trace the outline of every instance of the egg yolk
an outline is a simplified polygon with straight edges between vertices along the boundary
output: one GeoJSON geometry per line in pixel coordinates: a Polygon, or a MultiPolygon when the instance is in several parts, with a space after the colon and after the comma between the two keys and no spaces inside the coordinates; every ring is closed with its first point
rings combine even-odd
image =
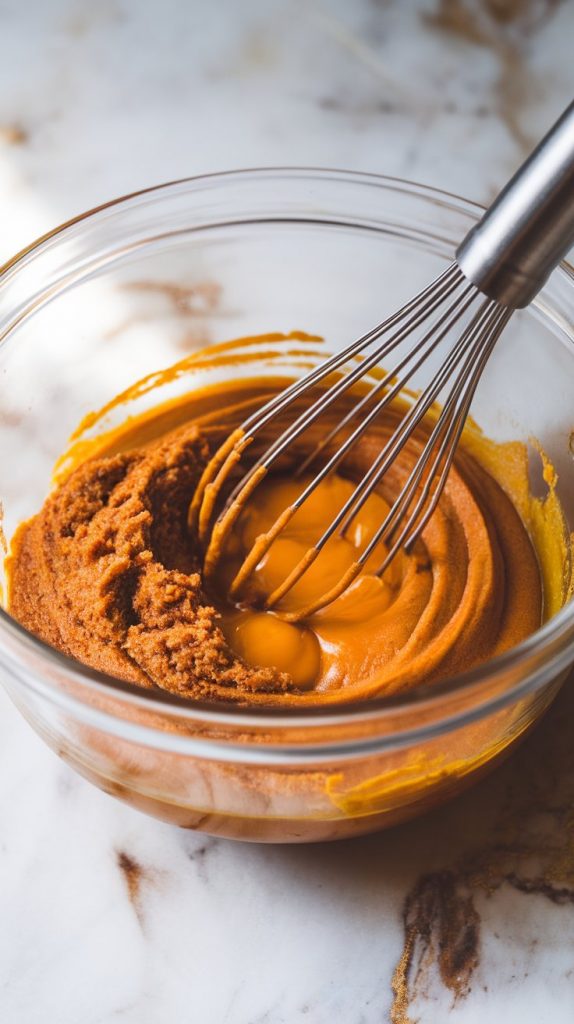
{"type": "MultiPolygon", "coordinates": [[[[336,531],[301,577],[271,611],[260,610],[266,599],[280,586],[311,548],[316,544],[355,489],[355,484],[336,474],[321,482],[292,518],[261,559],[240,595],[241,606],[223,612],[223,627],[230,646],[249,664],[259,667],[274,667],[289,674],[297,687],[303,689],[312,687],[320,673],[321,648],[313,627],[313,615],[304,623],[291,623],[281,618],[282,612],[292,612],[311,605],[338,583],[370,542],[388,514],[388,504],[377,494],[371,494],[343,534],[336,531]]],[[[270,477],[260,485],[242,512],[225,552],[218,590],[229,587],[243,560],[257,539],[268,531],[279,515],[298,498],[310,479],[295,481],[270,477]]],[[[388,604],[398,566],[393,561],[383,580],[376,575],[387,554],[387,547],[379,541],[367,560],[357,581],[328,608],[328,614],[369,616],[381,612],[388,604]]]]}

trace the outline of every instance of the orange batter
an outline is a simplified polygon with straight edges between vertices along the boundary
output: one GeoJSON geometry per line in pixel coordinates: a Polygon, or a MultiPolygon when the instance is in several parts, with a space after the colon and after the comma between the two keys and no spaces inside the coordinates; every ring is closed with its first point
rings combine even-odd
{"type": "MultiPolygon", "coordinates": [[[[312,689],[316,699],[322,694],[366,696],[396,691],[460,671],[516,644],[540,625],[542,590],[536,556],[518,514],[500,487],[468,458],[452,472],[443,501],[412,554],[399,553],[381,579],[375,574],[387,554],[382,543],[373,551],[363,573],[342,596],[302,624],[285,622],[274,613],[237,610],[223,612],[224,630],[230,643],[251,665],[273,665],[290,674],[301,689],[312,689]]],[[[243,598],[250,605],[261,603],[279,584],[321,534],[352,491],[352,481],[336,475],[323,482],[287,526],[258,567],[243,598]]],[[[277,606],[277,615],[308,605],[337,583],[384,520],[389,506],[382,496],[374,493],[361,509],[344,539],[333,535],[314,564],[277,606]]],[[[232,542],[235,554],[228,552],[217,586],[221,594],[256,537],[268,528],[281,510],[296,498],[306,483],[271,478],[260,485],[240,520],[232,542]]],[[[370,461],[369,449],[379,446],[373,437],[354,454],[354,469],[370,461]]],[[[408,461],[394,471],[397,477],[407,476],[408,461]]]]}
{"type": "MultiPolygon", "coordinates": [[[[77,442],[56,487],[37,516],[21,526],[14,539],[8,564],[10,611],[31,631],[82,662],[142,686],[164,688],[192,698],[281,705],[333,703],[399,692],[448,677],[516,645],[539,626],[543,611],[543,586],[538,562],[529,533],[511,498],[469,450],[479,453],[476,435],[463,444],[438,507],[411,554],[400,553],[381,579],[375,575],[387,552],[382,544],[374,551],[363,573],[339,599],[302,622],[287,622],[281,615],[311,602],[339,579],[378,528],[420,449],[421,438],[414,439],[361,510],[344,537],[334,536],[312,567],[272,613],[262,610],[264,597],[273,591],[321,534],[393,429],[401,409],[392,410],[358,445],[338,473],[322,483],[258,565],[239,606],[229,600],[229,583],[253,542],[305,486],[305,479],[295,481],[288,463],[261,484],[237,524],[218,573],[207,589],[201,577],[202,551],[187,521],[191,501],[210,454],[250,411],[286,382],[253,378],[198,389],[129,421],[92,442],[77,442]]],[[[317,438],[309,434],[292,453],[293,466],[317,438]]],[[[494,466],[493,446],[485,442],[486,460],[494,466]]],[[[548,535],[562,525],[557,509],[548,535]]],[[[547,611],[556,599],[546,590],[547,611]]]]}

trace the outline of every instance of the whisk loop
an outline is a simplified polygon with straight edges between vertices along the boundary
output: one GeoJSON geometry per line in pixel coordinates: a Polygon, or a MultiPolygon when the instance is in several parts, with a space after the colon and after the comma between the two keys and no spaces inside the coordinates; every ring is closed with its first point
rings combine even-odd
{"type": "Polygon", "coordinates": [[[317,612],[342,594],[361,572],[378,545],[385,544],[386,554],[376,574],[382,576],[400,549],[411,550],[437,508],[478,383],[491,352],[515,309],[529,302],[574,240],[574,109],[573,103],[456,251],[456,260],[432,283],[384,321],[296,381],[243,422],[217,451],[205,469],[190,509],[189,520],[205,550],[204,573],[208,584],[215,574],[232,529],[256,489],[281,458],[338,402],[370,378],[370,386],[301,460],[293,475],[298,479],[316,466],[315,474],[298,496],[253,543],[229,586],[230,597],[239,600],[253,572],[297,512],[325,478],[340,466],[366,431],[405,391],[417,373],[445,345],[447,351],[429,381],[412,399],[407,411],[322,535],[265,600],[265,609],[275,609],[292,622],[317,612]],[[312,565],[333,535],[345,536],[355,517],[419,428],[429,429],[403,486],[394,499],[385,518],[338,582],[320,597],[294,611],[279,611],[280,603],[312,565]],[[298,400],[307,399],[317,390],[317,397],[302,409],[226,493],[239,470],[244,453],[278,417],[289,413],[298,400]],[[394,354],[390,369],[380,370],[394,354]]]}
{"type": "MultiPolygon", "coordinates": [[[[282,455],[330,408],[398,348],[401,356],[330,430],[298,468],[294,476],[300,477],[333,443],[342,432],[351,429],[294,502],[282,511],[266,532],[257,538],[229,586],[230,598],[239,599],[254,570],[298,510],[303,506],[319,484],[343,462],[357,441],[403,391],[406,385],[476,301],[477,292],[454,263],[428,288],[358,341],[326,360],[302,380],[298,380],[253,414],[224,442],[206,468],[190,510],[190,522],[196,526],[200,541],[206,543],[204,573],[207,581],[213,578],[229,535],[251,496],[282,455]],[[299,397],[351,363],[350,368],[321,390],[316,400],[289,424],[237,482],[215,518],[217,505],[247,448],[274,419],[294,405],[299,397]],[[421,337],[404,352],[404,341],[423,325],[421,337]]],[[[310,615],[339,596],[359,574],[378,543],[390,539],[397,526],[399,514],[408,511],[417,493],[417,488],[434,454],[431,473],[437,473],[447,445],[472,396],[473,375],[463,388],[465,371],[478,354],[477,336],[486,324],[495,323],[496,303],[485,298],[429,384],[419,396],[325,532],[293,568],[282,583],[265,600],[264,607],[271,610],[291,590],[337,531],[344,537],[353,520],[415,430],[420,425],[449,379],[459,370],[453,391],[401,493],[381,527],[336,585],[311,604],[282,614],[291,621],[310,615]]],[[[408,519],[409,537],[403,531],[378,572],[382,574],[403,542],[412,545],[420,532],[415,523],[428,501],[436,502],[446,480],[446,471],[433,489],[427,483],[408,519]]]]}

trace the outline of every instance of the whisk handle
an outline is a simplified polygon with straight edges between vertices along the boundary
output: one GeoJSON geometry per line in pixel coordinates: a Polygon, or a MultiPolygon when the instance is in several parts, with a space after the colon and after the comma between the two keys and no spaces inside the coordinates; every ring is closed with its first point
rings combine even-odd
{"type": "Polygon", "coordinates": [[[574,243],[574,105],[573,101],[500,193],[478,223],[467,235],[457,250],[456,259],[465,276],[489,297],[510,308],[521,308],[527,305],[542,287],[551,272],[574,243]]]}

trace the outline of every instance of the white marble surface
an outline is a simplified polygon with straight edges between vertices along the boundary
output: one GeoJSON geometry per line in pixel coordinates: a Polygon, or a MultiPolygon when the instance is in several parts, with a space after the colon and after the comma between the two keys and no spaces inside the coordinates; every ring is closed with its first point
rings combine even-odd
{"type": "MultiPolygon", "coordinates": [[[[6,1024],[297,1024],[346,1024],[502,1020],[512,1024],[567,1024],[574,1016],[574,759],[571,748],[574,702],[567,689],[540,729],[502,770],[447,808],[391,833],[333,847],[250,847],[194,835],[149,820],[90,787],[46,749],[4,697],[0,695],[0,1020],[6,1024]],[[452,896],[479,930],[475,957],[465,957],[458,997],[441,974],[441,910],[452,896]],[[423,926],[414,950],[420,970],[402,1009],[390,985],[413,920],[423,926]],[[424,906],[431,908],[428,942],[424,939],[424,906]]],[[[184,175],[233,167],[287,163],[343,166],[406,176],[487,201],[533,140],[574,94],[574,8],[571,3],[453,2],[242,0],[98,1],[0,0],[0,260],[63,219],[116,194],[184,175]]]]}

